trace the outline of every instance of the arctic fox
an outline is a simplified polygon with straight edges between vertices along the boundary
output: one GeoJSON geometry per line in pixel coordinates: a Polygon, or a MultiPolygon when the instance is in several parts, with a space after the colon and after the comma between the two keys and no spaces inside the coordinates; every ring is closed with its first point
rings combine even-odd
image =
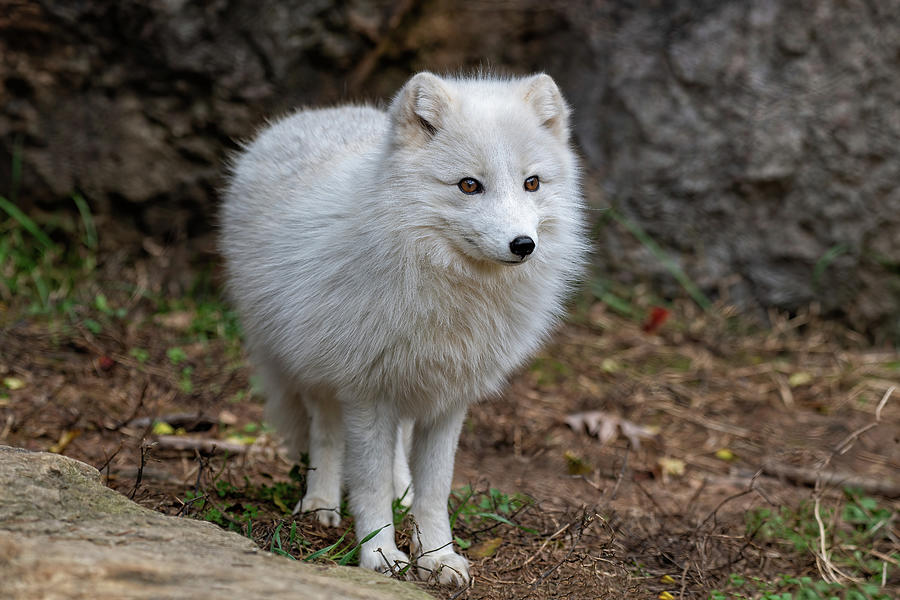
{"type": "Polygon", "coordinates": [[[295,454],[308,448],[310,463],[306,492],[297,509],[315,511],[322,524],[338,525],[342,485],[346,486],[359,540],[377,531],[361,548],[360,566],[389,573],[405,566],[410,559],[396,546],[390,501],[408,491],[411,468],[415,530],[410,551],[419,576],[445,582],[468,583],[468,561],[454,552],[447,508],[458,436],[468,404],[499,392],[507,376],[536,350],[562,314],[565,297],[583,268],[587,249],[577,160],[569,145],[569,108],[550,76],[444,78],[424,71],[409,79],[385,112],[365,105],[300,111],[271,124],[235,159],[224,199],[220,245],[226,260],[227,287],[242,320],[251,359],[262,378],[270,422],[278,428],[295,454]],[[407,469],[403,422],[412,428],[407,469]]]}

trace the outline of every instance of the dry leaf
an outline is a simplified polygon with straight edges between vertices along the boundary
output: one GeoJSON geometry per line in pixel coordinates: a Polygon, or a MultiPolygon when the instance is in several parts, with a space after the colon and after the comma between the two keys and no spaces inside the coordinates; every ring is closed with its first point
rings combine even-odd
{"type": "Polygon", "coordinates": [[[614,439],[618,429],[634,449],[639,449],[641,439],[653,439],[658,432],[653,428],[636,424],[612,414],[601,411],[588,411],[579,413],[573,413],[566,416],[564,420],[569,427],[578,432],[586,430],[589,434],[598,438],[601,444],[605,444],[614,439]]]}
{"type": "Polygon", "coordinates": [[[466,555],[477,559],[491,557],[503,543],[503,539],[499,537],[495,537],[484,541],[474,545],[466,551],[466,555]]]}
{"type": "Polygon", "coordinates": [[[155,421],[152,428],[152,433],[155,435],[170,435],[175,434],[175,430],[170,424],[163,421],[155,421]]]}
{"type": "Polygon", "coordinates": [[[812,380],[812,375],[806,372],[800,372],[792,373],[788,380],[790,387],[797,387],[809,384],[812,380]]]}
{"type": "Polygon", "coordinates": [[[657,461],[664,478],[669,475],[674,476],[682,476],[685,472],[685,464],[683,460],[675,458],[661,457],[657,461]]]}
{"type": "Polygon", "coordinates": [[[73,440],[81,434],[81,430],[77,429],[63,431],[57,443],[50,447],[47,451],[54,453],[62,453],[71,442],[73,440]]]}
{"type": "Polygon", "coordinates": [[[576,454],[572,450],[568,450],[564,453],[564,457],[567,463],[568,472],[572,475],[587,475],[593,472],[593,468],[587,461],[576,454]]]}
{"type": "Polygon", "coordinates": [[[3,381],[4,386],[13,391],[18,390],[24,387],[25,383],[22,379],[15,377],[5,377],[3,381]]]}
{"type": "Polygon", "coordinates": [[[233,412],[226,410],[222,410],[218,416],[219,423],[226,425],[235,425],[238,421],[238,417],[233,412]]]}
{"type": "Polygon", "coordinates": [[[726,448],[722,448],[715,452],[715,456],[717,459],[729,462],[735,460],[736,458],[735,454],[730,450],[726,448]]]}
{"type": "Polygon", "coordinates": [[[154,322],[167,328],[178,331],[186,331],[191,325],[194,318],[194,313],[187,311],[173,311],[168,313],[158,314],[153,317],[154,322]]]}

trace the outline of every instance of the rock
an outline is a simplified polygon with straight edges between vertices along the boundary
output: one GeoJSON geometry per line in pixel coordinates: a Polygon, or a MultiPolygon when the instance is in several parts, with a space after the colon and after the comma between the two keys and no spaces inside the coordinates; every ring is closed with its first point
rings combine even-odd
{"type": "Polygon", "coordinates": [[[166,516],[142,507],[101,484],[99,472],[91,466],[63,456],[0,446],[0,578],[3,598],[27,600],[41,599],[116,598],[258,598],[289,597],[310,600],[352,599],[369,600],[426,600],[432,597],[412,585],[356,568],[323,566],[294,561],[259,550],[250,540],[206,522],[166,516]]]}
{"type": "MultiPolygon", "coordinates": [[[[23,157],[22,188],[30,199],[52,200],[80,188],[97,208],[139,212],[141,225],[159,237],[210,227],[225,156],[265,120],[301,105],[332,104],[350,99],[386,101],[416,69],[452,72],[488,65],[499,71],[551,73],[575,108],[573,130],[588,167],[588,192],[596,209],[611,206],[646,230],[707,293],[714,294],[728,281],[731,299],[745,306],[794,310],[814,302],[861,329],[900,337],[900,258],[889,232],[900,230],[900,18],[896,0],[674,0],[663,2],[536,1],[492,2],[354,0],[350,2],[259,0],[201,3],[168,0],[155,2],[6,0],[9,17],[0,16],[0,180],[9,182],[14,155],[23,157]]],[[[666,296],[683,294],[671,273],[624,228],[616,225],[599,229],[596,258],[602,273],[616,279],[649,281],[666,296]]]]}

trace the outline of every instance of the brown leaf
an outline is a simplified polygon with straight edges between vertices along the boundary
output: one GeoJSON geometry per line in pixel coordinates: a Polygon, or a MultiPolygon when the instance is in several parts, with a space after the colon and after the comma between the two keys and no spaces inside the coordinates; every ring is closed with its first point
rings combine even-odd
{"type": "Polygon", "coordinates": [[[618,430],[626,438],[634,449],[639,449],[641,439],[653,439],[656,435],[657,431],[653,428],[636,424],[613,414],[602,411],[587,411],[567,415],[564,419],[565,423],[576,432],[586,431],[590,435],[597,437],[601,444],[605,444],[614,439],[618,430]]]}
{"type": "Polygon", "coordinates": [[[465,552],[470,557],[477,559],[491,557],[503,543],[503,539],[499,537],[495,537],[484,541],[474,545],[465,552]]]}

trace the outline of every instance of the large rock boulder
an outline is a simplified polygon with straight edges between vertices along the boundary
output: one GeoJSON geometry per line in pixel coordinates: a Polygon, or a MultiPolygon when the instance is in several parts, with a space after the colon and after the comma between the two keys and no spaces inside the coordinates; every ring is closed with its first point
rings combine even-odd
{"type": "MultiPolygon", "coordinates": [[[[16,155],[24,160],[22,185],[30,198],[63,197],[78,188],[103,210],[117,207],[138,213],[141,225],[153,232],[210,225],[225,154],[269,116],[297,106],[355,99],[385,100],[416,69],[454,71],[482,66],[518,72],[545,70],[556,78],[575,107],[574,130],[589,167],[589,192],[596,207],[616,206],[619,214],[643,227],[709,293],[725,287],[741,304],[792,309],[814,302],[864,328],[900,335],[900,13],[896,0],[676,0],[664,2],[493,2],[352,0],[348,2],[259,0],[205,2],[110,0],[11,0],[0,17],[0,182],[9,181],[16,155]]],[[[666,294],[679,292],[672,276],[627,230],[615,224],[600,231],[597,260],[607,273],[654,282],[666,294]]]]}
{"type": "Polygon", "coordinates": [[[303,598],[307,600],[427,600],[431,596],[408,584],[356,568],[313,565],[289,560],[259,550],[250,540],[205,522],[165,516],[141,507],[101,484],[97,469],[57,454],[31,452],[0,445],[0,578],[3,598],[27,600],[43,599],[112,598],[303,598]]]}

